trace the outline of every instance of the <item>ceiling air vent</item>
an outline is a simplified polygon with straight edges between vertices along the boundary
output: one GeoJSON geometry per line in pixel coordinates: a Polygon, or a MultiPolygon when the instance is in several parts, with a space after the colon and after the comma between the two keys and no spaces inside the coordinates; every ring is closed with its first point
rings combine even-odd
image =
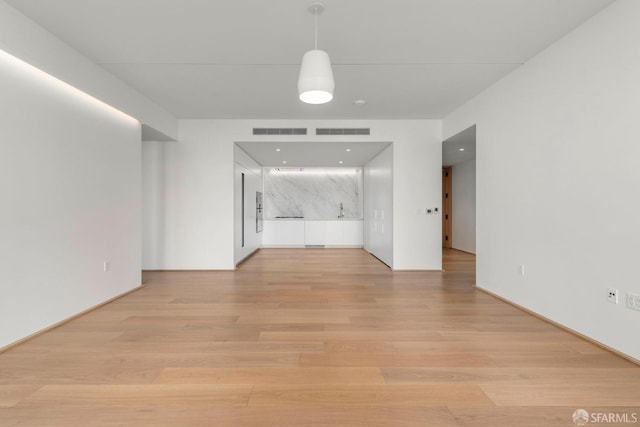
{"type": "Polygon", "coordinates": [[[253,135],[307,135],[307,128],[253,128],[253,135]]]}
{"type": "Polygon", "coordinates": [[[370,135],[370,128],[316,128],[316,135],[370,135]]]}

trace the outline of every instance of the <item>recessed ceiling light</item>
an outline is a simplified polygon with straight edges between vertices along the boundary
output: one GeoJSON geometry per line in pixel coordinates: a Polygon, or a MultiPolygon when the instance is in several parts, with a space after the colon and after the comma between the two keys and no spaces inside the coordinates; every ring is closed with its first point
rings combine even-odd
{"type": "Polygon", "coordinates": [[[343,161],[339,161],[339,164],[343,164],[343,161]]]}
{"type": "Polygon", "coordinates": [[[281,162],[284,164],[285,164],[288,162],[285,160],[281,162]]]}
{"type": "Polygon", "coordinates": [[[279,148],[277,148],[276,151],[279,152],[282,150],[279,148]]]}
{"type": "Polygon", "coordinates": [[[463,148],[459,148],[460,153],[461,152],[465,151],[465,149],[463,148]]]}
{"type": "Polygon", "coordinates": [[[359,100],[354,101],[354,105],[357,107],[361,107],[365,105],[366,103],[366,101],[361,99],[359,100]]]}
{"type": "Polygon", "coordinates": [[[350,152],[351,150],[352,149],[348,148],[347,147],[346,152],[350,152]]]}

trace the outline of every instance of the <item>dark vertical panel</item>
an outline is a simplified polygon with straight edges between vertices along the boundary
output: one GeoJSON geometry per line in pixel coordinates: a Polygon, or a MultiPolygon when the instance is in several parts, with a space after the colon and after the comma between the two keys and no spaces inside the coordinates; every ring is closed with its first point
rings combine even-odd
{"type": "Polygon", "coordinates": [[[242,226],[241,239],[241,246],[245,248],[245,174],[241,173],[241,194],[242,199],[241,206],[241,214],[242,218],[241,222],[242,226]]]}

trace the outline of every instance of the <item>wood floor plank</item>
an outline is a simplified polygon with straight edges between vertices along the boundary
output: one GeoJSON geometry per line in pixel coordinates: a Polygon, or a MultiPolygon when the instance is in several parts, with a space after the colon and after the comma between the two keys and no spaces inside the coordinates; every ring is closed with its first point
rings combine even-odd
{"type": "Polygon", "coordinates": [[[373,385],[361,385],[345,386],[341,385],[301,386],[255,386],[249,404],[251,406],[278,405],[326,405],[373,406],[383,404],[387,406],[444,406],[455,407],[473,402],[472,406],[494,406],[492,402],[477,385],[457,384],[441,384],[437,385],[387,385],[383,386],[373,385]]]}
{"type": "Polygon", "coordinates": [[[298,427],[304,426],[323,427],[420,427],[428,426],[449,427],[459,427],[459,425],[447,407],[399,407],[377,406],[360,407],[348,406],[263,406],[259,407],[225,406],[217,405],[209,407],[201,405],[195,410],[187,405],[155,406],[141,405],[136,407],[128,406],[76,405],[73,408],[76,417],[68,417],[69,406],[54,406],[46,408],[11,408],[3,412],[3,426],[40,427],[46,426],[67,427],[87,427],[87,420],[91,420],[91,425],[122,427],[135,427],[142,426],[165,427],[187,426],[192,427],[298,427]]]}
{"type": "Polygon", "coordinates": [[[321,341],[300,341],[296,342],[213,342],[208,344],[206,351],[221,354],[253,353],[258,354],[264,353],[271,354],[286,353],[284,354],[315,353],[321,353],[325,352],[325,343],[321,341]]]}
{"type": "Polygon", "coordinates": [[[238,327],[231,327],[236,325],[231,325],[227,327],[222,328],[206,327],[195,328],[195,327],[159,328],[140,330],[122,333],[115,341],[130,342],[141,342],[145,341],[150,343],[163,342],[167,342],[198,341],[202,342],[223,341],[250,341],[257,340],[261,331],[252,326],[238,327]]]}
{"type": "Polygon", "coordinates": [[[480,386],[497,406],[573,406],[577,408],[588,406],[607,406],[611,407],[639,405],[640,400],[640,388],[638,382],[631,383],[625,382],[612,384],[599,382],[568,384],[557,381],[549,381],[542,383],[510,384],[485,384],[480,386]]]}
{"type": "Polygon", "coordinates": [[[20,405],[94,405],[107,402],[111,405],[175,405],[186,404],[190,406],[209,405],[247,405],[252,390],[252,386],[234,385],[190,384],[186,385],[181,384],[161,385],[45,385],[22,401],[20,405]]]}
{"type": "MultiPolygon", "coordinates": [[[[484,342],[488,341],[515,342],[527,342],[536,345],[539,343],[560,343],[564,345],[571,343],[584,343],[584,340],[574,335],[568,333],[556,328],[546,331],[531,331],[525,328],[519,331],[485,331],[481,333],[477,330],[465,331],[440,331],[439,335],[443,340],[460,342],[458,341],[475,342],[480,341],[484,342]]],[[[534,355],[538,352],[530,352],[534,355]]]]}
{"type": "MultiPolygon", "coordinates": [[[[26,385],[17,385],[0,385],[0,410],[14,406],[32,394],[40,388],[40,386],[26,385]]],[[[2,419],[1,412],[0,413],[0,423],[2,419]]]]}
{"type": "Polygon", "coordinates": [[[388,341],[325,341],[325,349],[327,353],[398,353],[392,342],[388,341]]]}
{"type": "Polygon", "coordinates": [[[329,330],[331,325],[327,325],[323,331],[308,332],[270,331],[260,333],[260,341],[267,341],[351,341],[399,341],[403,340],[410,341],[425,340],[432,341],[437,340],[442,338],[438,332],[422,331],[385,330],[381,331],[361,329],[357,330],[345,331],[338,330],[336,331],[329,330]]]}
{"type": "MultiPolygon", "coordinates": [[[[20,353],[23,354],[29,353],[36,354],[63,354],[69,357],[87,357],[91,354],[111,354],[144,353],[149,352],[150,344],[147,342],[136,342],[108,341],[100,343],[95,343],[89,344],[83,341],[81,336],[74,342],[70,342],[64,346],[52,344],[37,343],[33,341],[30,341],[21,346],[20,353]]],[[[194,353],[207,352],[211,345],[228,343],[221,343],[180,341],[182,342],[157,342],[153,343],[153,350],[157,353],[194,353]]]]}
{"type": "MultiPolygon", "coordinates": [[[[464,427],[486,427],[507,426],[530,427],[576,427],[572,417],[574,412],[578,407],[572,406],[568,407],[558,406],[531,406],[527,407],[485,407],[449,408],[459,426],[464,427]]],[[[614,408],[616,410],[640,413],[637,408],[614,408]]],[[[606,409],[599,409],[607,412],[613,409],[611,407],[606,409]]],[[[611,426],[616,424],[602,424],[611,426]]]]}
{"type": "Polygon", "coordinates": [[[582,354],[578,353],[570,354],[564,354],[558,353],[552,354],[524,352],[516,353],[493,354],[489,356],[498,366],[511,367],[515,366],[534,367],[564,367],[568,368],[577,367],[582,367],[586,368],[594,366],[603,366],[625,368],[632,368],[638,366],[611,353],[589,354],[582,354]]]}
{"type": "Polygon", "coordinates": [[[342,352],[340,353],[329,353],[321,354],[317,353],[300,355],[300,366],[332,366],[336,367],[363,366],[391,367],[434,366],[473,366],[480,367],[494,365],[487,356],[481,354],[467,353],[460,353],[420,354],[374,353],[350,353],[342,352]]]}
{"type": "Polygon", "coordinates": [[[379,368],[277,368],[261,367],[259,368],[167,368],[155,379],[154,383],[159,384],[252,384],[256,385],[271,384],[325,385],[330,384],[386,384],[379,368]]]}
{"type": "MultiPolygon", "coordinates": [[[[403,341],[393,342],[393,346],[398,352],[407,353],[462,353],[467,352],[487,354],[524,353],[528,352],[531,348],[531,342],[521,341],[501,340],[487,341],[448,341],[450,342],[436,341],[432,342],[426,341],[403,341]]],[[[570,345],[560,345],[557,343],[549,343],[541,342],[535,344],[538,350],[547,354],[554,354],[558,353],[567,354],[602,354],[603,350],[595,353],[583,352],[570,345]]]]}
{"type": "Polygon", "coordinates": [[[640,384],[640,369],[632,368],[625,369],[615,368],[533,368],[517,367],[513,368],[495,367],[407,367],[383,367],[381,370],[386,382],[390,384],[419,384],[452,383],[502,384],[506,383],[535,385],[543,383],[551,383],[555,382],[571,384],[577,389],[584,386],[609,382],[616,384],[640,384]]]}
{"type": "Polygon", "coordinates": [[[275,313],[271,313],[247,315],[240,316],[237,324],[292,324],[296,323],[301,324],[349,324],[350,320],[348,316],[341,316],[334,314],[328,314],[308,312],[302,314],[290,313],[285,308],[275,313]]]}

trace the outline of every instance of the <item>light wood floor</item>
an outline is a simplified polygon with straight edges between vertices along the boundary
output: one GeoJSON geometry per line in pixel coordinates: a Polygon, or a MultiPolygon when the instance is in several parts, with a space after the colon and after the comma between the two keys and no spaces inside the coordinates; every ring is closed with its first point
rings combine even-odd
{"type": "Polygon", "coordinates": [[[271,250],[261,250],[235,272],[169,272],[145,274],[146,287],[0,355],[0,426],[388,426],[573,426],[572,413],[580,407],[595,412],[640,412],[640,368],[589,343],[474,289],[475,257],[456,251],[445,252],[445,273],[394,272],[360,249],[271,250]]]}

